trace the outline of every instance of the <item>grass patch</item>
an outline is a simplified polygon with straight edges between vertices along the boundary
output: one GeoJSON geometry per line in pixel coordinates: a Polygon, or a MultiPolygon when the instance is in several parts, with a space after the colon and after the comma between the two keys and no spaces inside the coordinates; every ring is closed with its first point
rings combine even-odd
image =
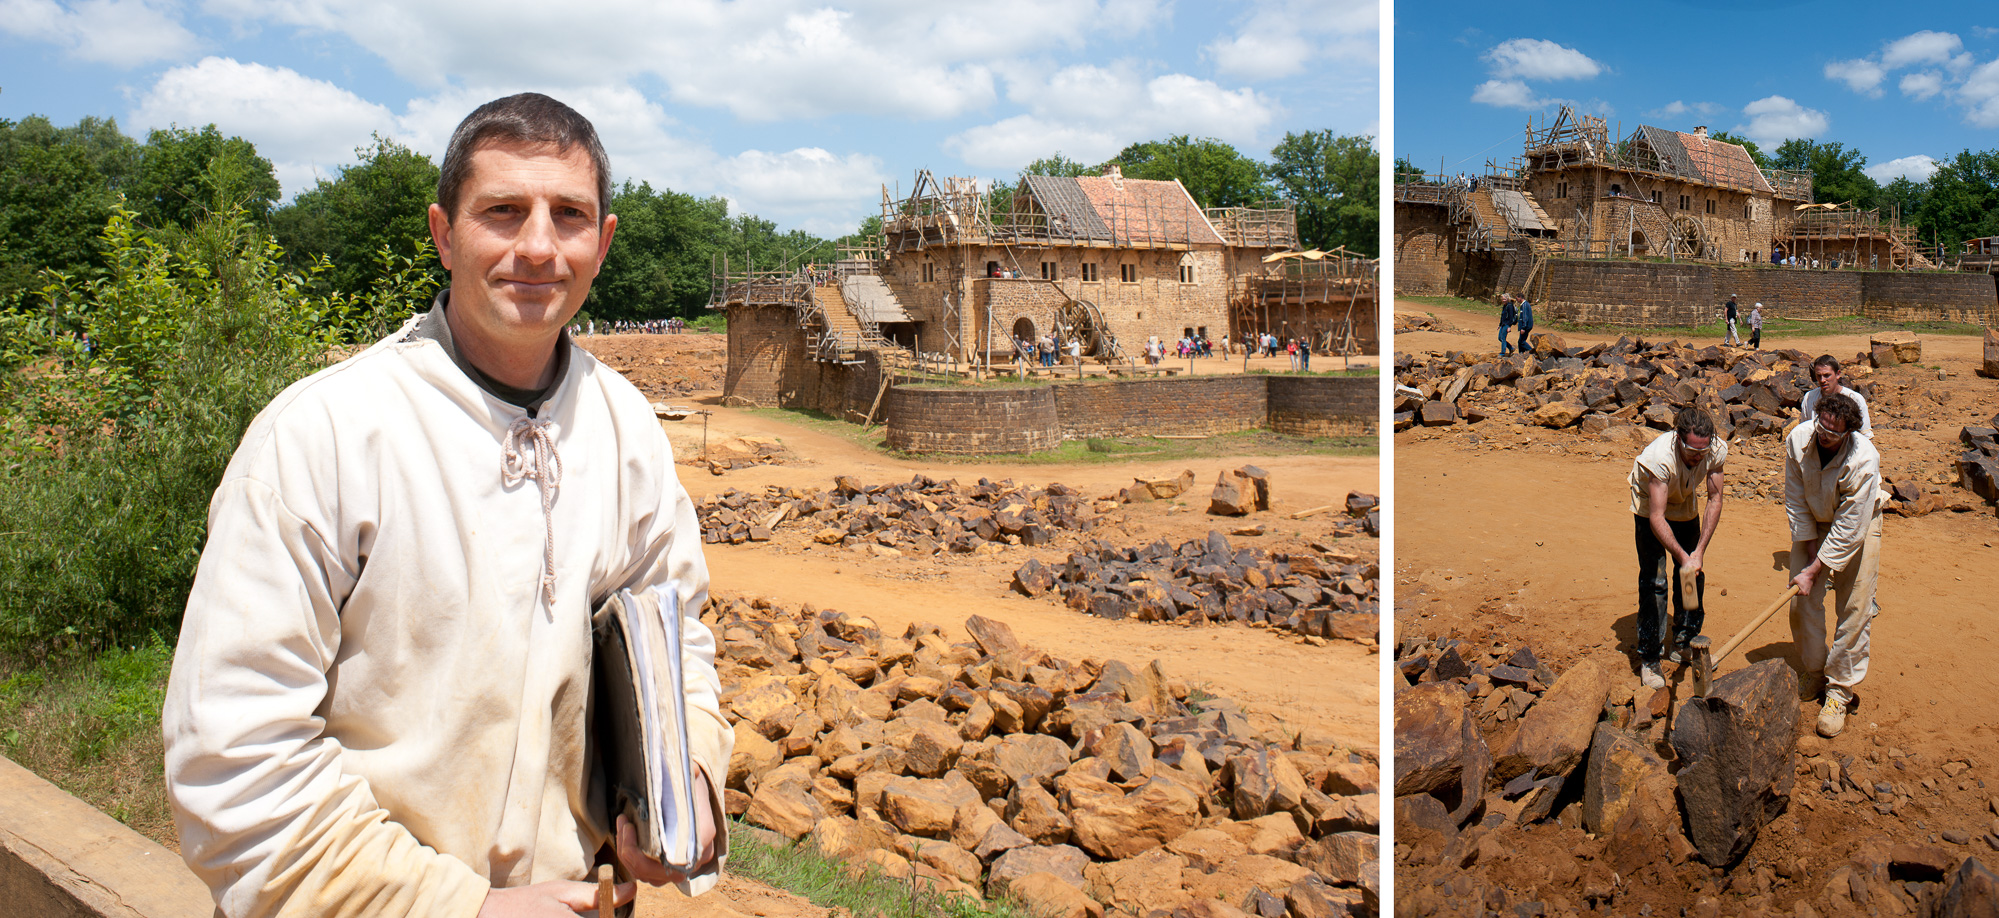
{"type": "MultiPolygon", "coordinates": [[[[1379,366],[1365,366],[1342,369],[1320,370],[1309,371],[1299,370],[1276,370],[1261,368],[1247,370],[1247,375],[1260,375],[1314,377],[1379,377],[1379,366]]],[[[1337,359],[1335,358],[1319,358],[1323,359],[1337,359]]]]}
{"type": "Polygon", "coordinates": [[[1027,911],[1009,900],[983,901],[963,895],[938,893],[926,885],[887,877],[871,866],[859,870],[824,856],[811,843],[772,844],[744,824],[732,819],[729,826],[731,850],[729,867],[737,873],[806,898],[815,905],[842,911],[858,918],[1029,918],[1027,911]]]}
{"type": "MultiPolygon", "coordinates": [[[[1768,345],[1773,339],[1868,334],[1885,331],[1908,331],[1920,334],[1970,336],[1983,334],[1983,328],[1976,324],[1939,321],[1896,322],[1859,316],[1840,316],[1814,321],[1791,319],[1766,311],[1763,330],[1764,341],[1768,345]]],[[[1726,338],[1725,321],[1694,325],[1631,327],[1627,326],[1582,324],[1540,317],[1537,310],[1536,330],[1628,336],[1653,341],[1673,339],[1713,339],[1717,344],[1726,338]]],[[[1496,321],[1500,308],[1490,302],[1445,296],[1399,296],[1397,300],[1490,316],[1496,321]]],[[[1738,333],[1746,341],[1749,332],[1748,317],[1751,303],[1739,303],[1738,333]]]]}
{"type": "Polygon", "coordinates": [[[1041,452],[956,455],[902,452],[888,447],[882,427],[866,429],[817,410],[777,408],[752,408],[749,412],[845,440],[887,457],[941,464],[980,464],[1000,462],[1009,464],[1048,465],[1118,463],[1134,459],[1173,460],[1246,455],[1280,456],[1284,455],[1379,456],[1379,436],[1302,437],[1257,430],[1212,435],[1199,439],[1166,439],[1142,436],[1065,440],[1055,449],[1041,452]]]}
{"type": "Polygon", "coordinates": [[[134,648],[111,648],[94,656],[26,663],[16,658],[0,659],[0,753],[155,841],[175,848],[178,842],[165,792],[160,714],[173,653],[158,636],[134,648]]]}

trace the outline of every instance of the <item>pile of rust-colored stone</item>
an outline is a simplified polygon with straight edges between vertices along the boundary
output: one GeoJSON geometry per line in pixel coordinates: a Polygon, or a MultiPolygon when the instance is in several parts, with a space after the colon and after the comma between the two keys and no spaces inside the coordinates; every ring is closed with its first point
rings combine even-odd
{"type": "MultiPolygon", "coordinates": [[[[1960,483],[1988,502],[1999,502],[1999,414],[1995,414],[1989,421],[1990,426],[1964,427],[1960,433],[1960,440],[1967,449],[1959,455],[1956,461],[1960,483]]],[[[1904,498],[1898,492],[1897,499],[1916,499],[1904,498]]]]}
{"type": "Polygon", "coordinates": [[[1106,618],[1146,621],[1233,622],[1266,624],[1308,636],[1372,642],[1379,639],[1379,562],[1338,551],[1330,540],[1316,541],[1312,551],[1275,552],[1231,546],[1226,536],[1212,530],[1204,540],[1189,540],[1176,548],[1161,540],[1140,548],[1120,548],[1100,539],[1053,567],[1031,559],[1015,572],[1012,588],[1030,597],[1057,592],[1071,609],[1106,618]]]}
{"type": "Polygon", "coordinates": [[[1107,911],[1212,918],[1325,918],[1378,911],[1379,802],[1375,759],[1191,691],[1153,665],[1058,659],[1022,645],[1005,624],[975,616],[965,623],[975,642],[953,644],[933,625],[915,624],[897,638],[863,617],[735,600],[716,602],[704,613],[720,637],[719,667],[737,739],[724,791],[730,813],[791,839],[808,839],[824,853],[898,877],[923,879],[948,892],[1017,898],[1039,915],[1100,918],[1107,911]]]}
{"type": "Polygon", "coordinates": [[[851,476],[839,476],[831,490],[766,487],[761,492],[730,490],[703,500],[697,509],[707,544],[770,541],[781,526],[791,523],[821,544],[867,543],[899,553],[934,554],[943,551],[970,553],[989,542],[1038,546],[1050,543],[1058,531],[1087,531],[1095,525],[1098,509],[1075,489],[1054,482],[1041,489],[982,479],[970,487],[919,475],[906,483],[865,486],[851,476]]]}
{"type": "Polygon", "coordinates": [[[705,467],[718,476],[734,469],[749,468],[761,465],[784,464],[789,456],[780,442],[771,439],[752,437],[731,437],[709,445],[704,453],[689,453],[679,460],[681,464],[705,467]]]}
{"type": "Polygon", "coordinates": [[[1799,678],[1782,659],[1766,660],[1716,678],[1706,697],[1692,697],[1691,673],[1678,671],[1663,690],[1638,690],[1628,657],[1611,652],[1590,656],[1557,675],[1527,648],[1450,639],[1407,641],[1397,653],[1395,800],[1398,915],[1472,914],[1468,902],[1491,914],[1643,914],[1685,909],[1687,914],[1986,915],[1999,903],[1999,875],[1956,850],[1989,833],[1985,844],[1999,849],[1999,823],[1981,828],[1982,784],[1964,759],[1941,763],[1934,777],[1918,777],[1913,756],[1877,746],[1865,759],[1834,752],[1814,735],[1799,743],[1799,678]],[[1796,801],[1806,810],[1869,807],[1900,830],[1864,839],[1853,856],[1798,857],[1802,825],[1771,826],[1796,801]]]}
{"type": "MultiPolygon", "coordinates": [[[[1627,337],[1583,347],[1568,347],[1557,335],[1534,334],[1532,353],[1500,357],[1487,353],[1456,352],[1422,357],[1398,353],[1395,429],[1474,423],[1499,415],[1518,416],[1527,422],[1554,429],[1573,427],[1614,439],[1620,434],[1643,435],[1643,429],[1668,430],[1679,410],[1696,406],[1710,411],[1723,438],[1779,435],[1812,384],[1809,373],[1812,357],[1794,349],[1763,351],[1723,346],[1695,348],[1675,341],[1649,343],[1627,337]]],[[[1851,373],[1844,384],[1866,396],[1869,386],[1851,373]]]]}

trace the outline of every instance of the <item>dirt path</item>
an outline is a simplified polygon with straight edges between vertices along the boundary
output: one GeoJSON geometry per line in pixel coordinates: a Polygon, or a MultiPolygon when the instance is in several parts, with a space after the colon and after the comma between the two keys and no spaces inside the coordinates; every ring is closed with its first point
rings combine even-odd
{"type": "MultiPolygon", "coordinates": [[[[1421,331],[1396,333],[1394,347],[1403,352],[1498,349],[1496,316],[1397,299],[1393,304],[1397,314],[1431,315],[1467,333],[1421,331]]],[[[1869,350],[1868,334],[1819,335],[1782,335],[1767,333],[1763,339],[1764,349],[1795,348],[1810,354],[1831,353],[1843,361],[1852,355],[1869,350]]],[[[1948,360],[1978,361],[1982,359],[1982,339],[1976,335],[1949,335],[1923,334],[1923,364],[1933,364],[1948,360]]],[[[1573,346],[1615,341],[1621,335],[1586,331],[1564,331],[1559,334],[1573,346]]],[[[1742,305],[1741,331],[1746,339],[1748,303],[1742,305]]]]}

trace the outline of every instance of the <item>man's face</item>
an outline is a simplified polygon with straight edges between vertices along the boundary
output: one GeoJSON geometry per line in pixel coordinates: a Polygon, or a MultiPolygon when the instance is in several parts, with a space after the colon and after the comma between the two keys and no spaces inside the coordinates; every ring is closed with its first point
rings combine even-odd
{"type": "Polygon", "coordinates": [[[1695,434],[1686,434],[1679,438],[1679,452],[1682,463],[1690,467],[1698,464],[1706,452],[1711,443],[1712,437],[1695,434]]]}
{"type": "Polygon", "coordinates": [[[451,313],[467,334],[478,336],[489,346],[527,346],[549,339],[578,312],[608,249],[617,222],[613,215],[601,222],[595,170],[580,144],[563,153],[551,145],[492,145],[472,152],[468,178],[461,190],[456,213],[447,215],[438,204],[430,207],[430,226],[443,266],[451,272],[451,313]]]}
{"type": "Polygon", "coordinates": [[[1832,368],[1824,366],[1814,366],[1812,370],[1814,380],[1827,396],[1836,393],[1840,386],[1841,374],[1832,368]]]}
{"type": "Polygon", "coordinates": [[[1822,411],[1817,414],[1817,428],[1815,436],[1818,445],[1827,449],[1835,449],[1846,440],[1848,432],[1844,423],[1831,413],[1822,411]]]}

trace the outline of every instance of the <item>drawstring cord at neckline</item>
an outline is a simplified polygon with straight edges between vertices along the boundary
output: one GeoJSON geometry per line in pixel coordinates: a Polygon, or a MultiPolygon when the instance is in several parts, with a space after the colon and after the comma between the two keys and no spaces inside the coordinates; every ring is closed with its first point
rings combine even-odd
{"type": "Polygon", "coordinates": [[[523,416],[515,420],[507,431],[503,444],[503,474],[506,485],[513,485],[525,479],[532,479],[538,483],[545,523],[545,547],[544,572],[541,583],[549,618],[552,622],[555,600],[552,507],[561,480],[561,461],[548,430],[548,422],[523,416]]]}

